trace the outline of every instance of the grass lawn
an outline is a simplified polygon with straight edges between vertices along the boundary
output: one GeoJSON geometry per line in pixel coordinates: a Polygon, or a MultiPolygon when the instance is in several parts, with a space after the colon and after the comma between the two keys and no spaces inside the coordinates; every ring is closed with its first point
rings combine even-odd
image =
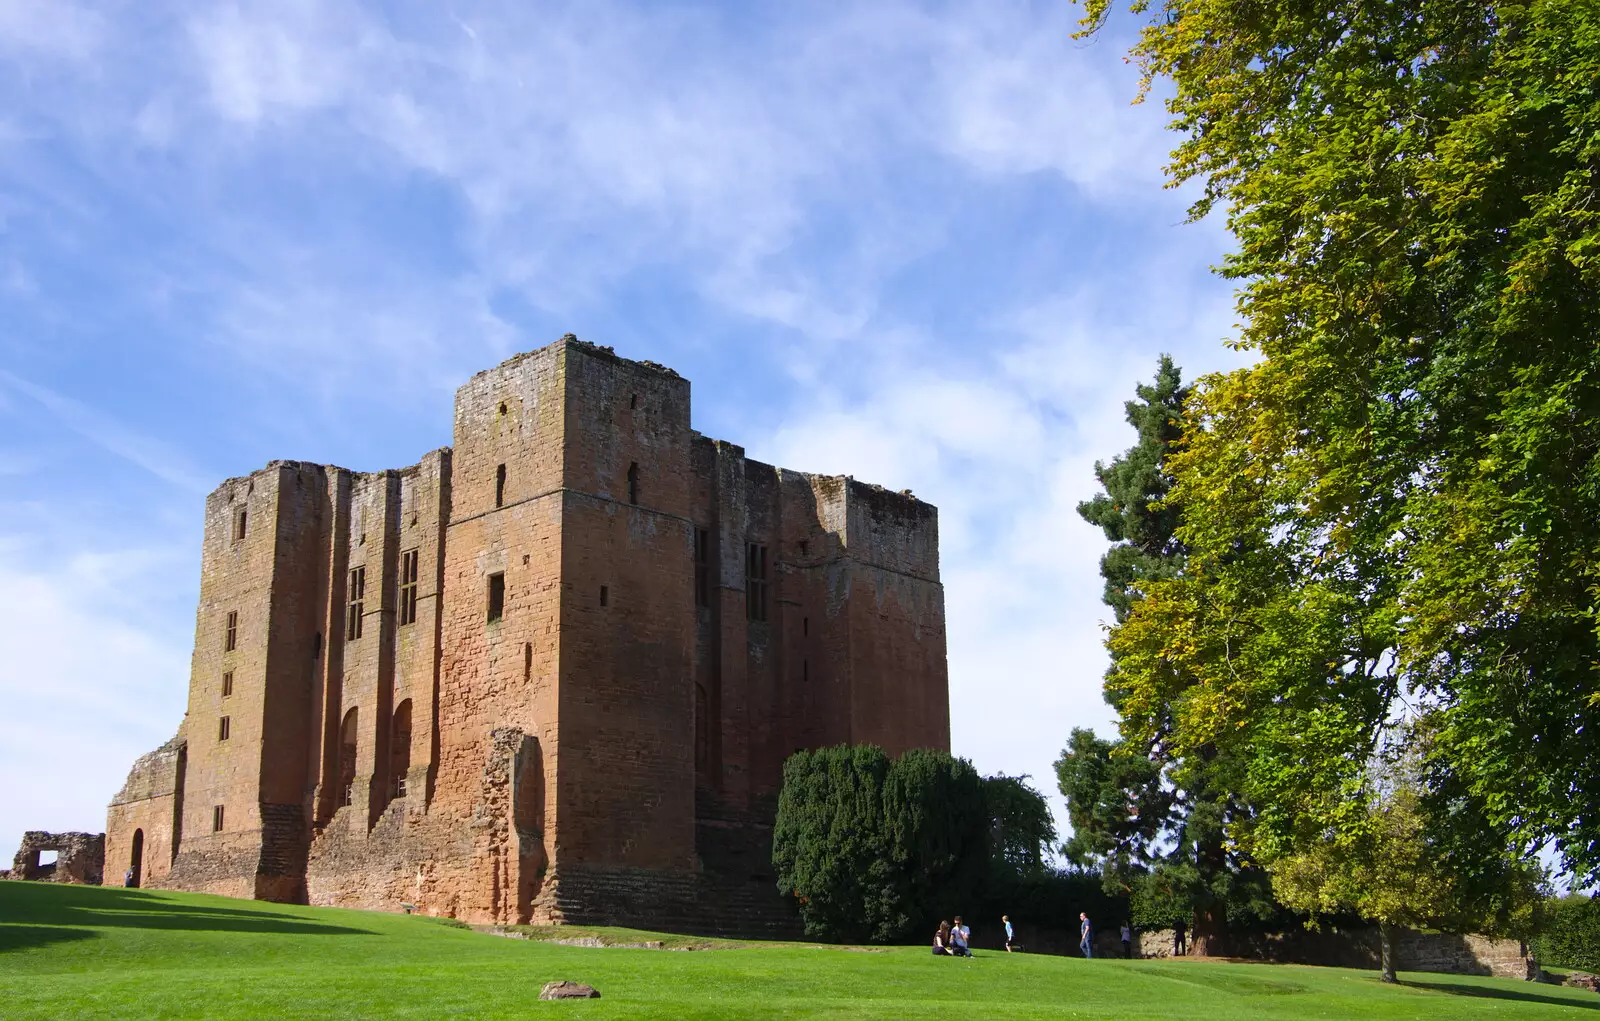
{"type": "MultiPolygon", "coordinates": [[[[871,952],[798,944],[743,944],[718,941],[696,951],[580,947],[496,937],[417,917],[246,902],[202,895],[62,886],[0,881],[0,1016],[6,1019],[129,1018],[518,1018],[547,1015],[592,1018],[984,1018],[1227,1019],[1370,1019],[1585,1018],[1600,1005],[1592,993],[1504,980],[1404,973],[1401,987],[1382,987],[1374,973],[1305,967],[1162,961],[1097,961],[981,951],[977,960],[935,959],[921,947],[871,952]],[[565,978],[592,984],[603,992],[601,1000],[542,1003],[536,999],[545,981],[565,978]]],[[[656,934],[603,933],[620,942],[664,939],[656,934]]]]}

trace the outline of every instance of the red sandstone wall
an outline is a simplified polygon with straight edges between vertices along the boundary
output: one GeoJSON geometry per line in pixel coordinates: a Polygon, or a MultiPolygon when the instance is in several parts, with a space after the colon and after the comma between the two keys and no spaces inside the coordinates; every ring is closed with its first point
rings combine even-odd
{"type": "Polygon", "coordinates": [[[565,501],[562,524],[562,578],[560,728],[563,756],[557,779],[559,833],[553,861],[558,873],[578,865],[690,870],[694,863],[694,801],[692,649],[695,624],[693,596],[689,384],[677,375],[569,344],[566,350],[565,501]],[[636,466],[638,504],[630,503],[629,466],[636,466]]]}
{"type": "MultiPolygon", "coordinates": [[[[456,393],[455,445],[406,470],[366,474],[285,462],[226,484],[210,497],[188,723],[191,765],[186,804],[172,884],[242,895],[392,909],[402,903],[477,921],[649,921],[714,930],[732,918],[781,930],[769,887],[749,888],[748,876],[764,869],[768,826],[783,759],[797,748],[872,740],[891,750],[949,744],[935,510],[904,495],[747,461],[739,447],[702,438],[689,427],[689,384],[671,371],[567,340],[477,374],[456,393]],[[745,549],[751,540],[769,548],[767,620],[746,620],[745,549]],[[419,550],[418,620],[402,626],[397,617],[400,557],[419,550]],[[362,637],[345,641],[348,571],[367,567],[362,637]],[[710,535],[710,607],[694,605],[694,530],[710,535]],[[406,796],[397,797],[394,710],[411,704],[406,796]],[[352,805],[344,807],[343,722],[352,708],[358,720],[352,805]],[[488,578],[505,576],[503,615],[487,620],[488,578]],[[239,650],[222,653],[222,620],[240,609],[239,650]],[[725,889],[696,871],[702,862],[739,880],[725,889]],[[232,541],[238,502],[249,504],[247,537],[232,541]],[[228,804],[226,832],[211,834],[211,806],[228,804]],[[216,718],[227,711],[233,723],[229,742],[216,741],[216,718]],[[220,696],[221,670],[235,670],[234,695],[220,696]],[[697,725],[696,688],[704,690],[705,711],[697,725]],[[697,726],[707,752],[696,769],[697,726]]],[[[114,803],[108,828],[114,856],[135,827],[161,817],[160,794],[114,803]]]]}
{"type": "Polygon", "coordinates": [[[430,817],[437,857],[425,865],[417,887],[430,909],[476,920],[517,921],[530,915],[553,844],[558,812],[554,791],[559,755],[557,712],[561,526],[561,452],[564,439],[563,348],[556,346],[518,357],[474,377],[457,392],[451,518],[446,540],[439,709],[439,765],[430,817]],[[532,738],[525,770],[511,771],[497,764],[505,753],[492,736],[495,728],[513,728],[532,738]],[[497,571],[506,577],[503,618],[494,624],[486,620],[488,578],[497,571]],[[521,828],[505,817],[514,785],[522,796],[521,828]],[[502,507],[495,507],[496,470],[507,465],[502,507]]]}

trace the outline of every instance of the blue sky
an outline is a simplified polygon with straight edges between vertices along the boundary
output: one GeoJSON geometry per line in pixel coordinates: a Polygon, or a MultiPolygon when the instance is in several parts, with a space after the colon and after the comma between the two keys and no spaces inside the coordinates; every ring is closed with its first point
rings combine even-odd
{"type": "Polygon", "coordinates": [[[1132,442],[1120,406],[1166,350],[1192,375],[1231,365],[1232,289],[1209,273],[1228,243],[1219,223],[1183,224],[1186,195],[1162,188],[1161,167],[1173,142],[1158,104],[1135,105],[1137,74],[1122,59],[1133,24],[1075,42],[1073,6],[1029,3],[567,4],[138,3],[0,0],[0,649],[0,846],[29,828],[97,830],[131,760],[171,736],[184,712],[204,493],[277,457],[372,469],[405,465],[449,441],[452,391],[473,372],[568,333],[673,366],[693,381],[695,427],[772,463],[908,487],[940,507],[949,632],[954,749],[986,772],[1031,773],[1060,809],[1050,766],[1073,726],[1110,727],[1101,696],[1100,536],[1073,512],[1095,488],[1091,466],[1132,442]]]}

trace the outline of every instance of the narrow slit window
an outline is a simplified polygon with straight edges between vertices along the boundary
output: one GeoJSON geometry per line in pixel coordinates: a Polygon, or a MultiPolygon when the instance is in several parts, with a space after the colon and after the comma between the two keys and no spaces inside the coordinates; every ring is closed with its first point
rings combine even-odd
{"type": "Polygon", "coordinates": [[[639,398],[637,394],[630,394],[630,410],[636,410],[639,405],[639,398]]]}
{"type": "Polygon", "coordinates": [[[223,805],[215,805],[213,809],[213,824],[212,828],[213,832],[221,832],[224,827],[225,810],[223,805]]]}
{"type": "Polygon", "coordinates": [[[809,634],[809,617],[804,617],[802,624],[802,632],[804,636],[809,634]]]}
{"type": "Polygon", "coordinates": [[[756,622],[765,622],[768,618],[768,546],[757,543],[748,543],[747,548],[746,571],[747,619],[756,622]]]}
{"type": "Polygon", "coordinates": [[[504,614],[505,590],[505,578],[503,572],[489,575],[488,580],[486,620],[491,623],[500,621],[504,614]]]}
{"type": "Polygon", "coordinates": [[[364,606],[365,569],[363,565],[350,571],[347,598],[347,620],[346,633],[347,641],[354,641],[361,638],[363,629],[364,606]]]}
{"type": "Polygon", "coordinates": [[[809,683],[809,660],[802,660],[802,683],[809,683]]]}
{"type": "Polygon", "coordinates": [[[504,502],[507,474],[507,466],[503,463],[497,466],[496,474],[495,495],[494,507],[503,507],[504,502]]]}
{"type": "Polygon", "coordinates": [[[245,539],[247,528],[247,510],[242,509],[238,511],[235,520],[234,535],[233,537],[236,542],[245,539]]]}
{"type": "Polygon", "coordinates": [[[231,731],[230,720],[229,716],[224,716],[219,719],[218,738],[219,742],[229,740],[231,731]]]}
{"type": "Polygon", "coordinates": [[[529,681],[531,678],[533,651],[531,643],[524,643],[524,681],[529,681]]]}
{"type": "Polygon", "coordinates": [[[639,465],[635,462],[630,464],[627,474],[627,487],[629,504],[637,505],[639,501],[639,465]]]}
{"type": "Polygon", "coordinates": [[[710,607],[710,538],[708,529],[696,528],[694,535],[694,578],[696,607],[710,607]]]}
{"type": "Polygon", "coordinates": [[[226,616],[225,651],[233,651],[237,650],[238,630],[238,611],[229,611],[226,616]]]}
{"type": "Polygon", "coordinates": [[[403,626],[415,623],[417,612],[418,565],[419,552],[416,548],[403,553],[401,558],[399,600],[399,624],[403,626]]]}
{"type": "Polygon", "coordinates": [[[608,606],[608,587],[602,584],[599,591],[599,603],[602,608],[608,606]]]}
{"type": "Polygon", "coordinates": [[[233,691],[234,677],[233,671],[225,671],[222,676],[222,697],[230,697],[233,691]]]}

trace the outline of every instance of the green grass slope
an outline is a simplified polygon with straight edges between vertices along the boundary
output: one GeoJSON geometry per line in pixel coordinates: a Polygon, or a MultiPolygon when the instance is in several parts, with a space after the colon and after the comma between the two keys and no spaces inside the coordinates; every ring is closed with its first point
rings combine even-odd
{"type": "MultiPolygon", "coordinates": [[[[1567,989],[1501,980],[1408,974],[1401,988],[1386,988],[1370,973],[1334,969],[1163,961],[1098,961],[984,952],[975,960],[935,959],[922,947],[870,952],[831,947],[717,942],[700,950],[585,948],[495,937],[416,917],[247,902],[202,895],[0,882],[0,1016],[7,1019],[124,1018],[445,1018],[504,1019],[544,1016],[595,1018],[807,1018],[1200,1019],[1401,1019],[1582,1018],[1600,1007],[1600,997],[1567,989]],[[539,989],[554,978],[586,982],[603,991],[600,1000],[540,1003],[539,989]]],[[[607,932],[617,941],[662,938],[607,932]]]]}

